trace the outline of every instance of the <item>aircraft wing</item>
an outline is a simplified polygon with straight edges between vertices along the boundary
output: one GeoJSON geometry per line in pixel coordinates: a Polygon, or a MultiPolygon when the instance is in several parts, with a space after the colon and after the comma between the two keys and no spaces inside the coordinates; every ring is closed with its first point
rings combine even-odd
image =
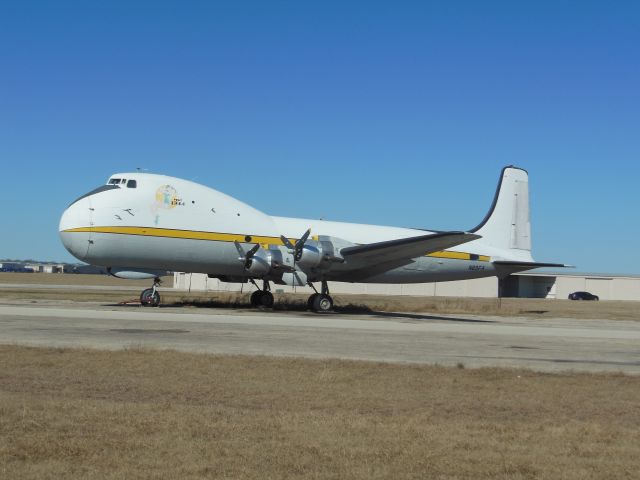
{"type": "Polygon", "coordinates": [[[412,259],[481,238],[481,236],[473,233],[451,231],[453,232],[441,232],[432,234],[373,243],[343,248],[340,252],[346,262],[377,264],[412,259]]]}

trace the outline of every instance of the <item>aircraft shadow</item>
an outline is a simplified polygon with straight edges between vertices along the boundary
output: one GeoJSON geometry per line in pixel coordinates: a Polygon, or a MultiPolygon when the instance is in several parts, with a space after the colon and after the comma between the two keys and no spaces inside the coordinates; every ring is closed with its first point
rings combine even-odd
{"type": "Polygon", "coordinates": [[[371,311],[370,315],[382,318],[407,319],[421,321],[443,321],[461,323],[497,323],[496,321],[490,320],[474,319],[454,317],[448,317],[433,315],[411,313],[393,312],[381,312],[371,311]]]}
{"type": "MultiPolygon", "coordinates": [[[[347,305],[341,306],[337,305],[333,312],[321,315],[366,316],[375,317],[381,319],[390,319],[420,321],[439,321],[459,323],[497,323],[492,320],[475,319],[427,314],[396,312],[377,311],[363,305],[347,305]]],[[[225,302],[221,301],[213,300],[209,301],[183,302],[174,302],[160,305],[158,308],[178,308],[185,307],[194,308],[248,310],[253,311],[257,310],[248,303],[225,302]]],[[[319,315],[309,312],[305,303],[276,303],[272,309],[266,309],[265,312],[285,313],[285,312],[308,313],[314,315],[319,315]]],[[[155,307],[143,307],[139,304],[133,303],[121,303],[117,304],[108,304],[104,306],[114,307],[143,308],[151,311],[155,307]]]]}

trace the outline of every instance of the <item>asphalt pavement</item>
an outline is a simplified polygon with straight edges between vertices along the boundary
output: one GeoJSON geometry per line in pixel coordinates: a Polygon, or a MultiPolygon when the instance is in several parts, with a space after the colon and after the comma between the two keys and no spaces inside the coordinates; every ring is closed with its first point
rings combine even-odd
{"type": "Polygon", "coordinates": [[[379,313],[354,315],[177,307],[153,308],[85,302],[17,301],[0,302],[0,343],[43,346],[113,349],[145,347],[220,354],[237,354],[349,359],[451,365],[470,367],[522,367],[542,371],[619,371],[640,375],[640,321],[588,320],[557,318],[498,317],[471,315],[439,315],[400,313],[379,313]]]}

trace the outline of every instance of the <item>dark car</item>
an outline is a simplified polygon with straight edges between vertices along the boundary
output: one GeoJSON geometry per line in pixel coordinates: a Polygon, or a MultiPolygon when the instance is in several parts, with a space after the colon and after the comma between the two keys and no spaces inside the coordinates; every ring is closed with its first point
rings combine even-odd
{"type": "Polygon", "coordinates": [[[574,292],[569,294],[568,299],[573,300],[593,300],[598,301],[599,297],[588,292],[582,291],[577,291],[579,292],[574,292]]]}

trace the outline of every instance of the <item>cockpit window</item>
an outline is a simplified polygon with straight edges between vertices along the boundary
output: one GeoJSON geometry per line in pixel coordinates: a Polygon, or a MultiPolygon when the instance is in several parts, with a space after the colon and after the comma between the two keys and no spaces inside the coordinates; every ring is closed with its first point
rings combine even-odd
{"type": "Polygon", "coordinates": [[[137,181],[135,180],[128,180],[127,185],[128,188],[136,188],[137,186],[137,181]]]}
{"type": "Polygon", "coordinates": [[[113,178],[108,181],[109,186],[110,185],[116,185],[120,183],[120,179],[118,178],[113,178]]]}

